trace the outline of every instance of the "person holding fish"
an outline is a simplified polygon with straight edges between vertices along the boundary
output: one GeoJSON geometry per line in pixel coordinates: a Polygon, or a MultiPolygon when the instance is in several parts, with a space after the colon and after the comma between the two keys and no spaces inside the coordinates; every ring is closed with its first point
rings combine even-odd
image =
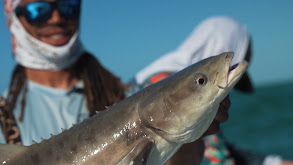
{"type": "MultiPolygon", "coordinates": [[[[1,105],[0,118],[1,122],[0,133],[0,143],[17,144],[28,146],[36,142],[41,142],[43,138],[47,139],[50,138],[51,134],[56,135],[61,133],[62,129],[68,129],[74,124],[79,123],[85,119],[94,115],[98,111],[103,111],[105,107],[111,105],[124,99],[127,86],[120,81],[120,79],[103,66],[93,55],[84,49],[82,42],[79,38],[79,30],[81,6],[81,0],[4,0],[4,4],[8,27],[10,31],[13,50],[13,56],[17,63],[13,72],[9,87],[6,96],[1,101],[1,105]]],[[[230,105],[230,101],[227,96],[222,102],[214,120],[203,136],[216,133],[219,129],[219,124],[228,119],[228,110],[230,105]]],[[[198,146],[195,151],[193,148],[189,155],[192,155],[194,163],[201,162],[203,151],[203,142],[200,140],[185,146],[198,146]]]]}
{"type": "MultiPolygon", "coordinates": [[[[233,51],[236,54],[232,61],[231,66],[232,66],[244,60],[250,62],[252,54],[252,41],[248,32],[245,26],[231,18],[223,16],[216,16],[207,19],[197,26],[184,42],[174,51],[172,51],[162,56],[140,71],[138,72],[130,83],[137,88],[143,88],[161,80],[190,65],[197,62],[220,53],[233,51]]],[[[231,144],[223,140],[222,136],[219,134],[204,137],[205,145],[204,158],[200,165],[225,165],[242,164],[285,165],[293,165],[292,161],[283,160],[279,155],[264,155],[258,154],[248,151],[238,150],[231,144]]],[[[239,81],[234,88],[245,93],[252,93],[254,89],[252,82],[248,73],[246,72],[239,81]]],[[[183,164],[192,164],[187,155],[183,161],[179,155],[192,151],[192,148],[186,148],[182,147],[179,151],[183,151],[174,155],[174,157],[178,156],[177,162],[167,162],[167,165],[179,164],[179,162],[183,164]]]]}

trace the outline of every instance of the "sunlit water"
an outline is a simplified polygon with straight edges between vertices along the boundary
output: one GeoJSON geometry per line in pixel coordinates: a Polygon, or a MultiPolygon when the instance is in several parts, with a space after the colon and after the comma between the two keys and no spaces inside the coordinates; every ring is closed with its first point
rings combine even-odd
{"type": "Polygon", "coordinates": [[[247,149],[256,152],[268,154],[278,154],[284,157],[284,158],[293,160],[293,82],[280,85],[274,85],[256,88],[254,94],[243,94],[234,90],[230,93],[230,97],[232,104],[230,110],[228,123],[223,124],[222,131],[226,139],[227,139],[239,148],[247,149]]]}

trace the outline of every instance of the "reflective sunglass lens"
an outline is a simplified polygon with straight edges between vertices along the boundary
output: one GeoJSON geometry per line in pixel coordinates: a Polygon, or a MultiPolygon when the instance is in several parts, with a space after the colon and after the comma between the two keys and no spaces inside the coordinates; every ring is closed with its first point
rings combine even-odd
{"type": "Polygon", "coordinates": [[[71,19],[75,19],[79,17],[80,11],[80,1],[78,0],[67,0],[65,1],[58,1],[58,8],[60,13],[64,18],[71,19]]]}
{"type": "Polygon", "coordinates": [[[26,6],[26,9],[25,16],[29,23],[35,24],[47,22],[46,21],[50,18],[51,14],[51,7],[48,3],[40,2],[34,2],[36,3],[32,3],[26,6]]]}
{"type": "Polygon", "coordinates": [[[66,19],[76,19],[79,17],[80,13],[80,0],[58,0],[60,1],[48,2],[44,2],[46,1],[40,2],[33,2],[28,4],[24,6],[16,7],[15,12],[18,16],[20,15],[24,15],[29,23],[32,24],[42,24],[47,22],[50,18],[54,9],[58,9],[59,12],[62,17],[66,19]]]}

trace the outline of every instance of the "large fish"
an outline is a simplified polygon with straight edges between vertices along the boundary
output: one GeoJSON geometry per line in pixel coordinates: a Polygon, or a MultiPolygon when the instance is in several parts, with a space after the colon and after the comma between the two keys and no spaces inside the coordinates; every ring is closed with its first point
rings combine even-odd
{"type": "Polygon", "coordinates": [[[14,165],[23,164],[55,164],[84,164],[88,165],[93,164],[105,165],[116,164],[163,164],[175,153],[182,144],[192,142],[196,140],[203,135],[213,120],[215,116],[220,103],[241,77],[248,65],[245,61],[240,63],[233,70],[229,69],[230,63],[233,57],[233,53],[223,53],[223,54],[209,58],[193,65],[163,80],[148,87],[118,103],[110,107],[105,111],[85,120],[81,123],[74,126],[68,130],[41,142],[30,146],[21,146],[4,144],[0,145],[0,159],[1,163],[14,165]]]}

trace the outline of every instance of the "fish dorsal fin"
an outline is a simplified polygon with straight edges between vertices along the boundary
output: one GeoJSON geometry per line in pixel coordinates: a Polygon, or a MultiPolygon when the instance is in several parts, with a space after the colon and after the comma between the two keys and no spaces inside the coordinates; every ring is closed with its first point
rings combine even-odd
{"type": "Polygon", "coordinates": [[[19,154],[26,150],[28,147],[23,146],[19,145],[11,144],[0,144],[0,165],[1,163],[3,164],[8,161],[12,159],[19,154]]]}

